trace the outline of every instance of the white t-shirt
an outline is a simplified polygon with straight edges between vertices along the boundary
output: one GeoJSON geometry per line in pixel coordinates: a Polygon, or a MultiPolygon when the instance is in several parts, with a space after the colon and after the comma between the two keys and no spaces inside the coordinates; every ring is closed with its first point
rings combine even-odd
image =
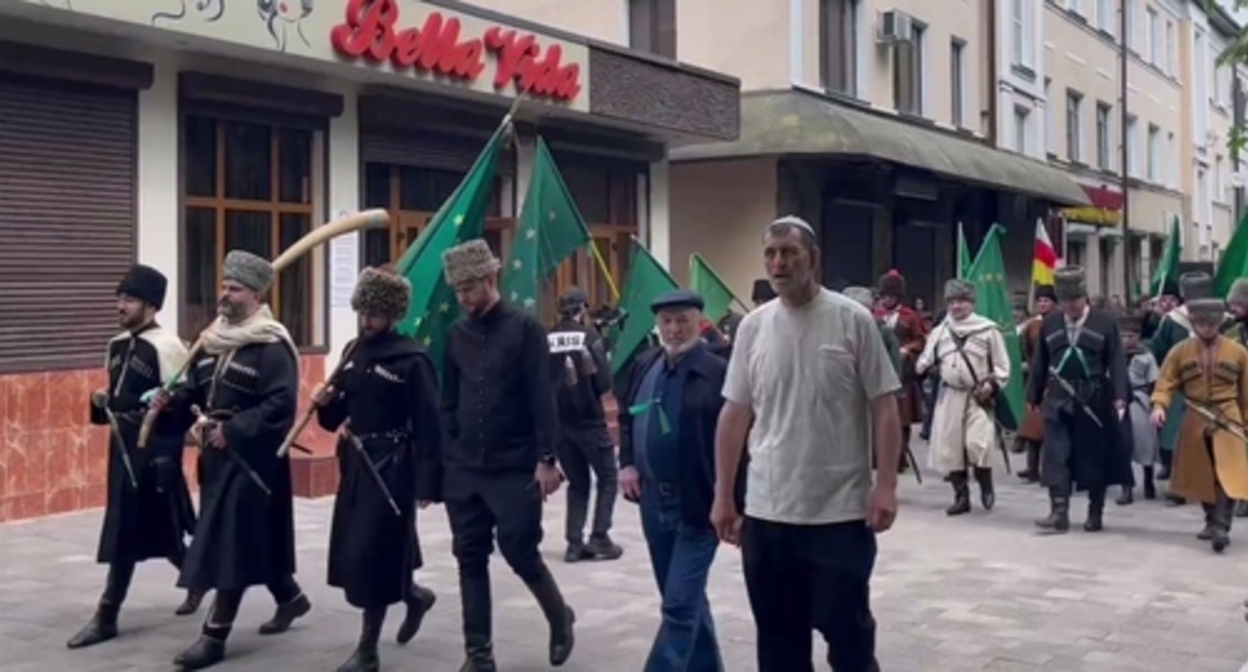
{"type": "Polygon", "coordinates": [[[872,485],[870,400],[901,389],[874,317],[861,304],[824,288],[810,303],[799,308],[788,308],[777,298],[746,315],[738,330],[724,388],[725,399],[751,407],[756,422],[749,435],[750,464],[746,489],[746,514],[757,519],[790,524],[824,524],[865,519],[869,492],[872,485]]]}

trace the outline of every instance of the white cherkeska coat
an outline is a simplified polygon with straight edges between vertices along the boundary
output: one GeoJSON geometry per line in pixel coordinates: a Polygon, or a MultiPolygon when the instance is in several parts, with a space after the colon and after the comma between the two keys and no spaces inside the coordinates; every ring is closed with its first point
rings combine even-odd
{"type": "Polygon", "coordinates": [[[963,320],[954,320],[951,315],[930,334],[916,365],[917,370],[922,373],[934,366],[938,366],[941,380],[933,416],[928,461],[929,467],[944,474],[974,467],[990,467],[999,461],[996,443],[997,437],[992,416],[972,398],[976,381],[994,380],[1003,388],[1009,379],[1010,367],[1004,340],[998,325],[982,316],[973,313],[963,320]],[[966,358],[957,352],[960,339],[966,358]],[[967,367],[967,359],[974,368],[974,377],[967,367]]]}

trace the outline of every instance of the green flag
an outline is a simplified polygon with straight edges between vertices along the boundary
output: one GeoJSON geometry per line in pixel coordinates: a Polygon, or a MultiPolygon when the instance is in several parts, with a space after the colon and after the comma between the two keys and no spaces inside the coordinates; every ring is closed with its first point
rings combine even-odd
{"type": "Polygon", "coordinates": [[[964,232],[963,225],[959,221],[957,234],[958,238],[957,257],[957,278],[964,279],[968,277],[968,273],[973,260],[964,232]]]}
{"type": "Polygon", "coordinates": [[[717,323],[728,314],[735,296],[713,269],[699,253],[693,253],[690,258],[690,288],[702,297],[705,305],[703,313],[710,322],[717,323]]]}
{"type": "Polygon", "coordinates": [[[399,332],[415,336],[427,349],[434,365],[440,376],[445,352],[445,338],[450,325],[459,314],[458,304],[443,275],[442,253],[458,244],[484,235],[486,213],[496,173],[497,161],[505,131],[510,122],[509,117],[500,125],[453,194],[439,209],[417,239],[405,252],[396,264],[396,271],[410,282],[412,290],[408,313],[398,326],[399,332]]]}
{"type": "Polygon", "coordinates": [[[1221,257],[1216,270],[1213,285],[1213,296],[1221,298],[1227,297],[1232,284],[1239,278],[1248,277],[1248,220],[1248,213],[1245,213],[1221,257]]]}
{"type": "Polygon", "coordinates": [[[639,351],[654,327],[654,322],[650,317],[650,303],[662,293],[680,288],[665,268],[634,238],[630,266],[622,293],[620,308],[626,313],[622,328],[617,326],[610,337],[612,374],[617,376],[639,351]]]}
{"type": "Polygon", "coordinates": [[[1009,360],[1010,377],[1003,391],[1005,406],[997,409],[997,418],[1006,429],[1016,429],[1024,414],[1024,392],[1022,384],[1021,347],[1017,331],[1014,324],[1013,313],[1005,281],[1005,272],[1000,240],[1005,231],[1003,227],[994,224],[984,241],[976,258],[969,269],[967,279],[975,284],[977,293],[976,312],[996,323],[1002,331],[1009,360]]]}
{"type": "Polygon", "coordinates": [[[1181,250],[1179,221],[1177,215],[1173,220],[1163,253],[1152,279],[1150,291],[1150,296],[1155,297],[1160,295],[1165,283],[1169,281],[1177,281],[1179,274],[1179,263],[1181,250]]]}
{"type": "Polygon", "coordinates": [[[537,312],[541,280],[552,272],[566,259],[591,242],[590,234],[543,139],[539,137],[531,176],[506,268],[503,273],[501,287],[502,295],[511,302],[537,312]]]}

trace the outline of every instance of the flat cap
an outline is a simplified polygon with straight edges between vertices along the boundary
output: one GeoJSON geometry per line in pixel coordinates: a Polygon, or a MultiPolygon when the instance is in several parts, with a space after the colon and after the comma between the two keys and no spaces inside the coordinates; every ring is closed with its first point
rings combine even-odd
{"type": "Polygon", "coordinates": [[[651,302],[650,307],[653,313],[666,309],[682,309],[695,308],[701,311],[704,307],[704,301],[700,295],[688,290],[679,289],[667,292],[659,296],[651,302]]]}

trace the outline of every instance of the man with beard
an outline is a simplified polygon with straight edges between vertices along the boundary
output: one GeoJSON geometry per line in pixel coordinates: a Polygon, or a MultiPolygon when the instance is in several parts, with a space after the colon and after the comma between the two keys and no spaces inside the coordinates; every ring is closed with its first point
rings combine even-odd
{"type": "Polygon", "coordinates": [[[437,600],[433,592],[412,582],[412,573],[424,563],[415,531],[417,502],[423,506],[441,498],[436,488],[440,479],[442,434],[434,372],[428,355],[415,339],[398,334],[394,327],[408,311],[411,289],[408,281],[387,269],[364,268],[352,297],[352,308],[359,315],[360,339],[345,346],[343,357],[349,357],[336,384],[324,388],[314,396],[319,424],[330,433],[344,428],[337,445],[340,480],[332,518],[328,564],[328,585],[343,589],[348,603],[364,611],[359,646],[337,672],[374,672],[379,669],[378,642],[389,605],[404,601],[407,615],[398,631],[397,641],[404,645],[415,636],[425,615],[437,600]]]}
{"type": "Polygon", "coordinates": [[[676,290],[660,295],[650,303],[661,335],[661,347],[640,354],[629,367],[627,382],[620,391],[619,404],[621,483],[626,499],[640,505],[643,531],[661,598],[661,624],[643,668],[644,672],[682,672],[723,670],[723,664],[705,586],[719,543],[709,518],[714,484],[714,442],[718,414],[723,404],[722,389],[727,364],[697,335],[704,300],[694,292],[676,290]]]}
{"type": "Polygon", "coordinates": [[[929,336],[916,364],[916,372],[921,376],[934,366],[939,368],[940,388],[933,414],[933,424],[928,466],[945,475],[954,488],[955,500],[946,512],[950,517],[971,512],[968,472],[972,472],[980,490],[980,500],[985,510],[991,510],[995,504],[995,493],[991,469],[997,461],[999,433],[994,424],[992,403],[1009,379],[1010,367],[1004,339],[996,323],[974,312],[976,294],[974,285],[966,280],[954,279],[946,283],[944,292],[947,308],[947,317],[929,336]]]}
{"type": "MultiPolygon", "coordinates": [[[[914,309],[904,304],[906,285],[904,277],[894,269],[885,274],[879,279],[878,294],[881,304],[879,316],[888,327],[894,330],[901,345],[902,375],[901,379],[903,394],[900,404],[900,415],[902,427],[902,440],[905,446],[910,446],[912,424],[923,422],[923,405],[922,380],[915,370],[915,363],[924,346],[929,327],[914,309]]],[[[905,451],[899,458],[899,471],[904,471],[906,467],[905,451]]]]}
{"type": "Polygon", "coordinates": [[[573,652],[575,618],[540,553],[543,500],[559,488],[562,480],[555,454],[557,423],[554,394],[549,374],[549,351],[546,331],[531,314],[501,301],[497,285],[500,263],[483,239],[474,239],[443,252],[444,274],[465,314],[451,326],[443,372],[443,415],[450,441],[443,454],[444,472],[443,495],[453,536],[453,552],[458,563],[466,654],[463,672],[493,672],[496,668],[492,645],[492,600],[488,565],[496,537],[503,557],[536,598],[550,627],[549,656],[551,665],[562,666],[573,652]]]}
{"type": "Polygon", "coordinates": [[[1159,428],[1166,423],[1172,395],[1181,389],[1186,400],[1176,451],[1171,487],[1179,495],[1200,501],[1205,511],[1205,527],[1196,537],[1210,542],[1213,550],[1220,554],[1230,543],[1229,535],[1232,519],[1232,500],[1248,499],[1248,454],[1245,450],[1242,427],[1248,413],[1248,349],[1219,333],[1225,318],[1223,300],[1215,298],[1189,298],[1184,298],[1194,335],[1172,348],[1163,363],[1152,398],[1152,423],[1159,428]]]}
{"type": "Polygon", "coordinates": [[[1062,309],[1044,318],[1040,333],[1041,345],[1031,363],[1032,375],[1028,381],[1027,398],[1031,408],[1040,407],[1044,420],[1044,445],[1041,481],[1049,490],[1051,513],[1034,523],[1046,533],[1065,533],[1069,528],[1070,497],[1075,488],[1088,491],[1089,505],[1084,530],[1098,533],[1103,527],[1103,513],[1107,486],[1129,484],[1131,464],[1122,444],[1120,424],[1130,396],[1125,360],[1115,317],[1091,307],[1088,302],[1085,271],[1076,265],[1055,270],[1055,294],[1062,309]]]}
{"type": "Polygon", "coordinates": [[[622,556],[623,549],[612,541],[609,535],[618,486],[618,473],[614,444],[608,430],[601,396],[611,391],[611,371],[598,333],[585,325],[588,309],[588,295],[580,288],[571,288],[559,298],[560,319],[548,337],[559,421],[558,459],[569,481],[567,495],[565,562],[590,560],[615,560],[622,556]],[[591,487],[596,480],[597,488],[591,532],[587,544],[584,537],[584,529],[588,512],[591,487]]]}
{"type": "Polygon", "coordinates": [[[787,216],[770,223],[763,236],[765,267],[779,298],[750,313],[743,320],[728,368],[723,392],[725,399],[716,432],[716,477],[711,519],[721,540],[741,546],[744,577],[756,627],[757,671],[790,672],[812,669],[812,629],[820,631],[828,645],[827,662],[836,671],[868,672],[880,669],[875,659],[876,628],[870,607],[870,581],[877,553],[876,535],[891,529],[897,513],[895,468],[902,445],[897,407],[898,381],[872,315],[855,301],[818,285],[820,254],[813,228],[800,218],[787,216]],[[749,458],[744,520],[737,506],[738,469],[747,437],[749,458]],[[880,464],[872,479],[871,452],[880,464]]]}
{"type": "Polygon", "coordinates": [[[286,329],[262,300],[272,285],[274,270],[267,261],[243,250],[229,251],[223,263],[223,293],[219,303],[219,317],[200,336],[204,349],[188,369],[186,382],[173,395],[158,393],[152,406],[186,418],[197,417],[192,433],[201,446],[199,464],[201,515],[179,579],[179,585],[199,592],[216,589],[216,596],[198,641],[174,659],[174,664],[186,670],[204,669],[225,659],[225,646],[246,589],[254,585],[266,585],[278,604],[275,618],[261,626],[261,635],[283,632],[312,606],[294,579],[295,553],[292,489],[289,458],[276,453],[295,421],[298,387],[298,353],[286,329]]]}
{"type": "MultiPolygon", "coordinates": [[[[165,298],[167,279],[158,270],[135,264],[121,280],[116,291],[120,326],[124,331],[109,342],[106,354],[109,388],[92,393],[90,403],[90,422],[110,427],[106,506],[96,561],[110,565],[106,587],[93,618],[67,644],[73,650],[116,638],[118,634],[118,613],[128,591],[137,563],[152,558],[166,558],[176,567],[181,568],[186,551],[183,540],[194,528],[194,511],[182,469],[184,427],[165,417],[155,425],[146,450],[137,450],[137,439],[144,410],[141,398],[144,392],[165,383],[184,365],[189,353],[176,335],[164,330],[155,320],[165,298]]],[[[197,611],[203,593],[191,590],[175,614],[188,615],[197,611]]]]}
{"type": "MultiPolygon", "coordinates": [[[[1043,321],[1053,310],[1056,304],[1056,296],[1052,285],[1040,284],[1035,286],[1033,299],[1036,313],[1025,322],[1020,333],[1023,352],[1022,364],[1028,379],[1035,373],[1030,370],[1029,366],[1040,346],[1040,334],[1043,321]]],[[[1033,483],[1038,483],[1040,479],[1040,458],[1043,439],[1043,418],[1038,409],[1028,409],[1017,433],[1017,440],[1026,454],[1026,468],[1017,474],[1021,479],[1033,483]]],[[[1041,377],[1047,374],[1040,372],[1041,377]]]]}

